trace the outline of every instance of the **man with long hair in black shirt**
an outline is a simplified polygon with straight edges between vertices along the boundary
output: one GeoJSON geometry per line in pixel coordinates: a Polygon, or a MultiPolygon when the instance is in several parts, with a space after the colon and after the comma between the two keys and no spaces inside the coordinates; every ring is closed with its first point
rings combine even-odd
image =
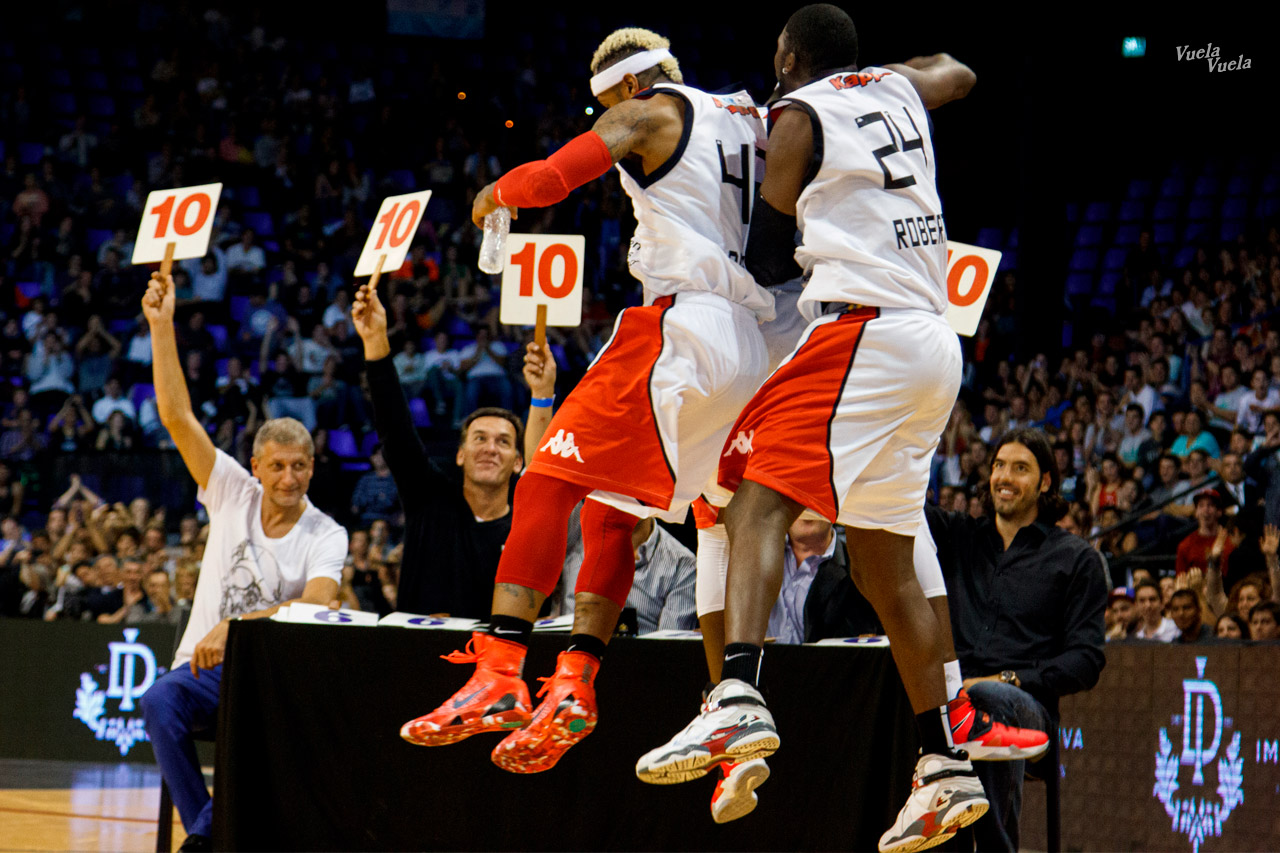
{"type": "Polygon", "coordinates": [[[416,430],[391,357],[386,312],[375,290],[365,283],[357,292],[351,316],[362,341],[373,408],[374,427],[382,441],[382,452],[394,478],[405,517],[405,537],[396,608],[403,612],[488,619],[497,562],[511,528],[510,481],[523,468],[523,424],[517,415],[503,408],[480,408],[465,418],[455,462],[463,474],[461,483],[445,474],[428,456],[416,430]]]}

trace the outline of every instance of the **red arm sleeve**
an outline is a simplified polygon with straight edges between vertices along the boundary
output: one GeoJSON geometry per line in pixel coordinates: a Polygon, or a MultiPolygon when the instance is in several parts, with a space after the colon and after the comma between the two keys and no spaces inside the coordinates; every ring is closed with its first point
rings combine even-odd
{"type": "Polygon", "coordinates": [[[607,145],[597,133],[589,131],[573,139],[548,159],[530,162],[511,170],[497,181],[494,192],[495,199],[501,206],[520,207],[544,207],[560,202],[574,189],[604,174],[614,163],[607,145]]]}

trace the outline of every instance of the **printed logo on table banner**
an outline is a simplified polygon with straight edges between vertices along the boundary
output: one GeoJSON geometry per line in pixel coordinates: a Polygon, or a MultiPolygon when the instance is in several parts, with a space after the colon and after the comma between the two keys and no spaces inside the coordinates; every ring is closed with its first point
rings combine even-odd
{"type": "Polygon", "coordinates": [[[357,277],[372,276],[380,257],[384,257],[381,272],[387,274],[399,269],[403,264],[422,219],[432,192],[428,190],[385,198],[380,207],[353,274],[357,277]]]}
{"type": "Polygon", "coordinates": [[[221,183],[152,191],[148,195],[135,243],[131,262],[135,264],[154,263],[162,261],[169,243],[174,244],[174,259],[203,258],[207,253],[222,187],[221,183]]]}
{"type": "Polygon", "coordinates": [[[958,334],[970,337],[975,333],[989,295],[1002,254],[998,251],[952,241],[947,241],[947,270],[948,308],[946,314],[947,321],[958,334]]]}
{"type": "Polygon", "coordinates": [[[158,666],[151,648],[137,641],[138,628],[128,628],[123,631],[125,642],[108,643],[109,664],[101,664],[94,668],[100,676],[105,672],[107,676],[106,690],[101,689],[99,683],[89,672],[81,673],[80,686],[76,691],[73,717],[82,721],[94,734],[95,740],[113,742],[124,757],[137,742],[149,740],[137,702],[167,668],[158,666]],[[108,700],[115,700],[119,716],[109,716],[108,700]]]}
{"type": "Polygon", "coordinates": [[[1194,853],[1198,853],[1206,838],[1221,836],[1223,825],[1235,808],[1243,802],[1243,774],[1244,760],[1241,754],[1241,732],[1235,732],[1219,759],[1218,755],[1226,730],[1232,727],[1232,719],[1224,716],[1221,694],[1214,682],[1204,678],[1208,657],[1196,657],[1197,679],[1183,679],[1183,706],[1181,714],[1174,714],[1171,719],[1172,727],[1181,727],[1181,737],[1171,739],[1167,728],[1160,727],[1153,796],[1161,802],[1172,821],[1172,830],[1187,837],[1194,853]],[[1184,768],[1192,768],[1189,780],[1184,779],[1184,768]]]}
{"type": "Polygon", "coordinates": [[[508,235],[505,251],[508,259],[501,280],[500,322],[506,325],[534,325],[539,305],[546,305],[546,324],[552,326],[578,326],[581,321],[585,238],[581,235],[513,234],[508,235]]]}

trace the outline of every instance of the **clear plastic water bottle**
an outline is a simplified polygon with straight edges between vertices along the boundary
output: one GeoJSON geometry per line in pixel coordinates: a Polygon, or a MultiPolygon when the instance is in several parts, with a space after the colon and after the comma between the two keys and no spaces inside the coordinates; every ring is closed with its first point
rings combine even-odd
{"type": "Polygon", "coordinates": [[[499,207],[484,218],[484,234],[478,262],[479,269],[486,274],[501,274],[505,266],[505,245],[511,222],[510,209],[506,207],[499,207]]]}

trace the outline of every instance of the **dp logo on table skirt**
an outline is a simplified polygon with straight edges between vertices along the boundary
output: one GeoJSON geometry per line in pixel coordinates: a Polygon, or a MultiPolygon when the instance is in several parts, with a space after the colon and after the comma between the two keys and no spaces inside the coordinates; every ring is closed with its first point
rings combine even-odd
{"type": "Polygon", "coordinates": [[[166,669],[158,667],[151,648],[137,641],[139,629],[129,628],[123,631],[125,642],[108,642],[109,663],[95,667],[99,674],[106,672],[107,682],[105,691],[88,671],[80,674],[80,687],[76,690],[73,717],[84,723],[99,741],[114,742],[123,757],[139,741],[148,740],[143,719],[136,703],[166,669]],[[114,700],[117,716],[109,716],[108,700],[114,700]]]}
{"type": "Polygon", "coordinates": [[[1220,691],[1214,682],[1204,678],[1208,657],[1196,657],[1197,679],[1183,679],[1183,709],[1171,718],[1172,728],[1181,727],[1181,737],[1170,738],[1169,729],[1160,727],[1153,796],[1161,802],[1172,821],[1172,831],[1188,836],[1193,852],[1197,853],[1206,838],[1221,836],[1223,825],[1235,807],[1243,803],[1243,759],[1240,752],[1241,732],[1235,732],[1223,750],[1224,731],[1232,724],[1230,718],[1225,718],[1220,691]],[[1191,778],[1186,778],[1187,767],[1191,778]]]}

